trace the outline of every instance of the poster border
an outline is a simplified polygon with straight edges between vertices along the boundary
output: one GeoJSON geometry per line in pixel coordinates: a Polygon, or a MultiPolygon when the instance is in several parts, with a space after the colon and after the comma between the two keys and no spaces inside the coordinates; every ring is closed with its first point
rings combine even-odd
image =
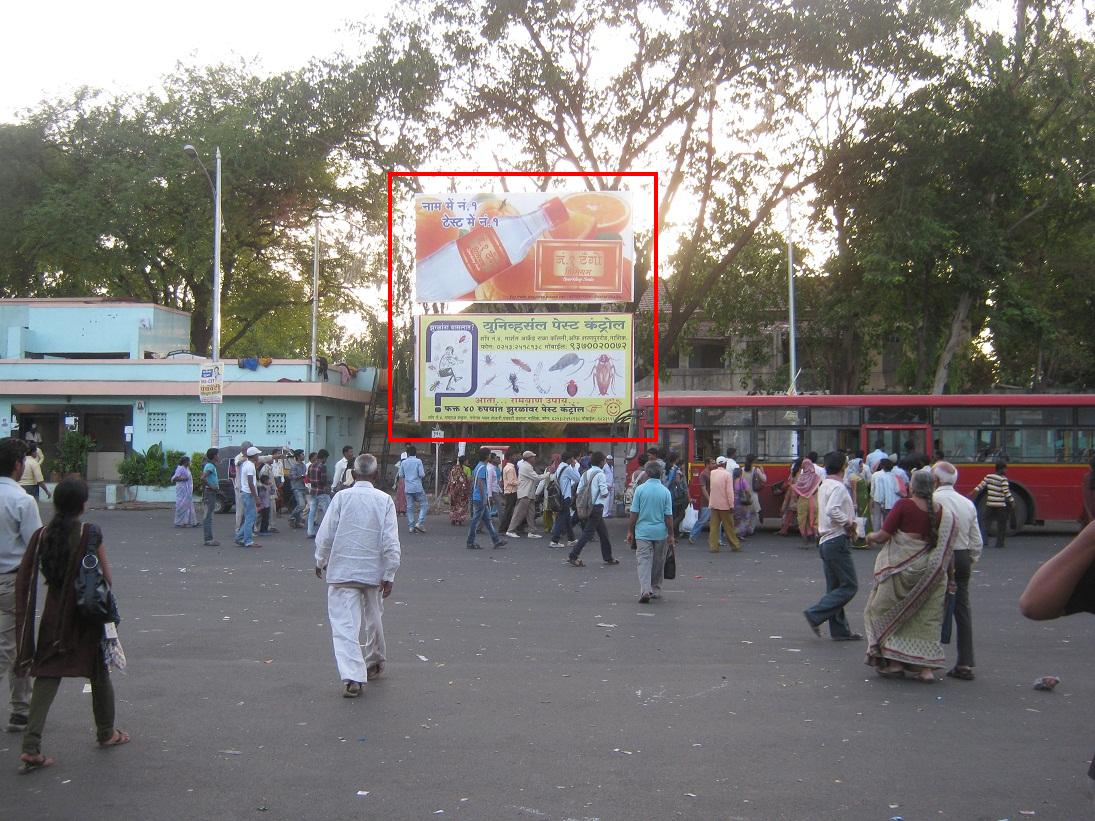
{"type": "MultiPolygon", "coordinates": [[[[522,171],[446,171],[388,170],[387,175],[387,224],[388,346],[386,399],[387,407],[386,435],[388,443],[437,443],[441,442],[496,443],[499,436],[470,437],[463,438],[456,436],[434,439],[430,437],[411,437],[395,438],[393,428],[393,402],[391,389],[393,369],[394,273],[393,244],[393,218],[394,212],[393,183],[396,178],[424,178],[480,177],[495,178],[516,177],[541,178],[545,176],[589,178],[592,174],[582,171],[554,171],[549,173],[522,171]]],[[[657,378],[659,359],[658,319],[659,315],[658,233],[659,213],[659,173],[655,171],[600,171],[595,176],[607,177],[651,178],[653,182],[653,202],[654,208],[652,257],[653,287],[653,371],[655,375],[653,390],[652,420],[646,437],[606,437],[593,440],[589,437],[525,437],[524,442],[540,442],[586,443],[590,441],[645,444],[658,442],[658,412],[659,382],[657,378]]],[[[632,402],[635,402],[635,388],[632,380],[632,402]]],[[[634,377],[634,361],[630,368],[634,377]]],[[[636,325],[633,321],[633,335],[636,325]]]]}

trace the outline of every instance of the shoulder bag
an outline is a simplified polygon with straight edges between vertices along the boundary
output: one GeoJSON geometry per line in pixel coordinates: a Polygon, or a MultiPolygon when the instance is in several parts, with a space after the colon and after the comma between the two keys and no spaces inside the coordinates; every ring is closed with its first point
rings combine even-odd
{"type": "Polygon", "coordinates": [[[86,621],[102,624],[115,619],[116,607],[110,587],[105,578],[97,554],[97,546],[90,542],[88,525],[84,524],[80,546],[83,554],[75,577],[76,609],[79,616],[86,621]]]}

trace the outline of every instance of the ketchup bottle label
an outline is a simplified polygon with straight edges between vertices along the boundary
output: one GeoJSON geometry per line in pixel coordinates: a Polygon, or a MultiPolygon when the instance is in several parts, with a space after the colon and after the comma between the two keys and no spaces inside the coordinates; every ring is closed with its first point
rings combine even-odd
{"type": "Polygon", "coordinates": [[[483,282],[513,265],[495,230],[491,227],[479,226],[456,240],[456,245],[463,263],[476,282],[483,282]]]}

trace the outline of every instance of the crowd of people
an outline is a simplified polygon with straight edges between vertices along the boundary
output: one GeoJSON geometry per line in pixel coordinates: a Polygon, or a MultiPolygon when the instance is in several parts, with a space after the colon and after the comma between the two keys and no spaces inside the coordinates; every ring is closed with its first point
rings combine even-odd
{"type": "MultiPolygon", "coordinates": [[[[817,544],[826,582],[825,595],[802,612],[813,634],[826,624],[832,641],[866,642],[866,661],[882,676],[931,683],[943,667],[952,618],[957,630],[957,660],[946,675],[967,681],[975,679],[969,580],[985,544],[976,505],[955,490],[959,471],[949,463],[836,452],[803,458],[782,485],[784,510],[791,506],[801,535],[817,544]],[[845,610],[859,590],[852,550],[857,539],[878,550],[863,616],[865,636],[854,631],[845,610]]],[[[63,676],[90,680],[97,743],[106,748],[129,742],[129,734],[115,726],[111,667],[124,664],[124,654],[111,650],[111,623],[86,621],[72,579],[92,556],[107,586],[112,578],[99,526],[83,520],[88,496],[86,483],[76,476],[55,486],[53,518],[43,527],[36,498],[41,487],[34,473],[23,482],[32,450],[20,439],[0,439],[0,675],[8,676],[11,699],[7,730],[22,733],[20,772],[31,772],[56,763],[42,752],[43,727],[63,676]],[[45,580],[46,600],[38,616],[34,595],[39,575],[45,580]]],[[[326,451],[263,453],[246,442],[230,471],[238,498],[236,544],[255,548],[254,533],[275,532],[268,515],[281,497],[292,528],[305,528],[314,546],[315,574],[326,583],[333,649],[344,698],[355,698],[384,671],[383,601],[391,594],[402,554],[397,516],[406,514],[410,533],[425,533],[424,466],[410,446],[397,467],[394,494],[380,486],[377,459],[346,446],[329,479],[326,451]]],[[[604,520],[612,508],[612,458],[601,452],[561,452],[540,469],[535,451],[499,453],[480,447],[472,464],[458,458],[448,478],[451,524],[467,527],[467,548],[478,549],[477,535],[485,529],[495,548],[506,547],[506,538],[549,539],[548,548],[567,549],[566,563],[583,568],[582,549],[596,535],[605,565],[618,565],[604,520]]],[[[704,522],[710,523],[709,550],[718,552],[723,535],[734,551],[760,526],[759,493],[769,483],[764,470],[751,455],[739,466],[732,452],[707,462],[699,478],[699,512],[691,505],[684,467],[676,455],[653,448],[640,455],[625,484],[626,541],[635,552],[640,604],[661,598],[663,580],[674,574],[678,533],[693,542],[704,522]]],[[[1092,607],[1095,584],[1095,521],[1054,560],[1038,571],[1023,597],[1023,611],[1033,618],[1048,618],[1092,607]]],[[[217,449],[210,449],[200,472],[205,510],[205,544],[215,544],[208,523],[219,485],[217,449]]],[[[179,491],[175,525],[196,527],[190,466],[184,458],[173,478],[179,491]]],[[[1007,508],[1011,494],[1002,464],[973,491],[987,493],[988,508],[1007,508]]],[[[1095,517],[1095,463],[1083,483],[1088,517],[1095,517]]]]}

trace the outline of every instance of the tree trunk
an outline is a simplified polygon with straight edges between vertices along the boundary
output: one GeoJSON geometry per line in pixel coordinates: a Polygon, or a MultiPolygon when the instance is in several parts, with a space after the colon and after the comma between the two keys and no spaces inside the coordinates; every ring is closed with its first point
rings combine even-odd
{"type": "Polygon", "coordinates": [[[973,294],[967,291],[962,294],[956,306],[952,317],[949,335],[938,361],[931,389],[931,394],[942,394],[948,379],[950,366],[956,354],[965,332],[966,325],[972,304],[973,294]]]}

